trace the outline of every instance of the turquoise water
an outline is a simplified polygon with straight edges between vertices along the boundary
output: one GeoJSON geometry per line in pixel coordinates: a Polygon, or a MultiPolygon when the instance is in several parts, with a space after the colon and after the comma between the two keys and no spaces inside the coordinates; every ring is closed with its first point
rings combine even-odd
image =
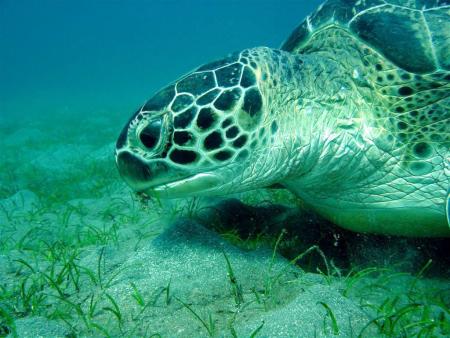
{"type": "Polygon", "coordinates": [[[86,114],[94,111],[123,109],[126,115],[148,98],[157,89],[197,66],[241,49],[258,46],[278,47],[303,17],[318,5],[321,1],[311,1],[299,3],[295,1],[189,1],[185,0],[161,1],[136,0],[130,1],[41,1],[35,0],[25,1],[2,0],[0,4],[0,48],[2,52],[0,60],[0,99],[3,114],[26,116],[55,113],[63,108],[74,114],[86,114]]]}
{"type": "Polygon", "coordinates": [[[0,337],[402,337],[406,336],[445,337],[450,334],[450,308],[448,239],[413,239],[357,234],[340,229],[306,209],[301,201],[286,191],[266,189],[221,198],[166,200],[148,199],[136,196],[119,177],[114,160],[114,145],[120,131],[133,112],[157,90],[199,65],[249,47],[262,46],[277,48],[309,12],[317,8],[321,1],[276,1],[98,0],[94,1],[0,0],[0,205],[0,337]]]}

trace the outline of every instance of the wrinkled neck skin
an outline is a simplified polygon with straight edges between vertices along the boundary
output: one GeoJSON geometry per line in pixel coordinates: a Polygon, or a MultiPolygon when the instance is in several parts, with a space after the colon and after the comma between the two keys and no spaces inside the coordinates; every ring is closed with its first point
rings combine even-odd
{"type": "Polygon", "coordinates": [[[376,132],[368,130],[356,130],[361,124],[356,113],[364,108],[365,101],[358,95],[354,82],[346,67],[331,59],[322,56],[310,55],[297,55],[282,51],[262,47],[250,50],[252,60],[259,66],[258,83],[264,102],[264,116],[260,127],[270,131],[275,121],[277,130],[268,141],[252,150],[252,158],[242,167],[231,167],[227,169],[234,173],[226,176],[236,177],[221,188],[228,193],[264,187],[280,183],[295,191],[290,186],[300,187],[312,195],[325,193],[329,196],[331,184],[338,193],[339,185],[352,180],[347,173],[360,167],[366,146],[361,138],[374,136],[363,134],[376,132]]]}
{"type": "Polygon", "coordinates": [[[279,127],[269,146],[259,148],[261,152],[244,171],[240,181],[244,191],[247,181],[260,187],[280,183],[296,194],[320,214],[337,224],[354,231],[410,236],[449,236],[450,232],[446,223],[441,193],[443,182],[436,182],[436,186],[426,187],[431,194],[421,194],[423,179],[412,178],[418,183],[406,182],[407,188],[415,193],[405,193],[404,173],[398,167],[398,154],[393,142],[388,142],[385,131],[370,121],[376,100],[368,102],[361,93],[361,88],[371,87],[355,67],[322,54],[297,55],[260,47],[255,55],[261,68],[260,88],[265,100],[265,124],[269,129],[274,120],[279,127]]]}
{"type": "Polygon", "coordinates": [[[331,184],[338,193],[340,186],[352,179],[349,175],[351,170],[361,169],[367,139],[372,138],[377,131],[362,129],[358,112],[364,109],[365,102],[359,95],[348,69],[334,60],[314,55],[295,55],[281,51],[275,51],[262,48],[259,52],[263,75],[267,70],[267,79],[262,76],[260,87],[265,99],[266,125],[276,120],[278,130],[270,147],[265,148],[269,153],[263,154],[261,162],[265,163],[269,157],[272,168],[266,170],[279,181],[269,183],[280,183],[288,185],[292,183],[310,193],[326,192],[329,196],[331,184]]]}

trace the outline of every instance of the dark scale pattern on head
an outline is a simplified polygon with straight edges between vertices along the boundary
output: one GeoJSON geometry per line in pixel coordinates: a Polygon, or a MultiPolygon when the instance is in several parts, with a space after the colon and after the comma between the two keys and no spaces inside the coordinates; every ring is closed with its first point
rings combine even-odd
{"type": "Polygon", "coordinates": [[[243,108],[243,110],[247,112],[249,115],[253,117],[255,115],[259,113],[262,107],[262,99],[261,95],[258,90],[258,89],[254,88],[250,88],[245,94],[243,108]]]}
{"type": "Polygon", "coordinates": [[[177,96],[172,104],[171,109],[174,112],[179,112],[189,107],[193,102],[193,97],[189,95],[183,94],[177,96]]]}
{"type": "Polygon", "coordinates": [[[185,128],[189,125],[196,115],[197,113],[197,108],[194,106],[185,111],[174,118],[174,127],[177,128],[185,128]]]}
{"type": "Polygon", "coordinates": [[[192,163],[196,161],[198,157],[197,153],[193,151],[183,150],[174,149],[170,154],[169,157],[173,162],[180,164],[187,164],[192,163]]]}
{"type": "Polygon", "coordinates": [[[207,150],[212,150],[217,149],[221,147],[223,143],[222,134],[216,131],[214,132],[213,132],[206,137],[204,141],[204,145],[207,150]]]}
{"type": "Polygon", "coordinates": [[[236,103],[239,101],[241,94],[241,89],[237,88],[235,88],[231,90],[227,90],[222,93],[214,103],[214,106],[218,109],[223,111],[227,111],[230,110],[235,107],[236,103]]]}
{"type": "Polygon", "coordinates": [[[243,130],[248,131],[254,130],[254,129],[259,123],[262,117],[262,99],[261,95],[256,87],[251,87],[245,92],[244,101],[241,108],[238,112],[236,118],[238,124],[243,130]]]}
{"type": "Polygon", "coordinates": [[[248,67],[244,67],[240,84],[243,88],[247,88],[252,86],[256,83],[256,79],[253,71],[248,67]]]}
{"type": "Polygon", "coordinates": [[[197,119],[197,125],[200,129],[204,130],[208,129],[213,126],[216,122],[218,118],[217,114],[210,108],[203,108],[199,113],[197,119]]]}
{"type": "Polygon", "coordinates": [[[220,161],[225,161],[231,158],[233,154],[231,151],[227,150],[222,150],[224,151],[220,151],[214,155],[214,158],[220,161]]]}
{"type": "Polygon", "coordinates": [[[246,143],[248,139],[247,135],[242,135],[239,137],[232,143],[234,148],[239,148],[243,147],[246,143]]]}
{"type": "Polygon", "coordinates": [[[230,139],[231,139],[237,136],[239,132],[239,128],[235,126],[234,126],[230,128],[226,131],[226,137],[230,139]]]}
{"type": "Polygon", "coordinates": [[[242,66],[240,63],[237,63],[221,68],[215,71],[217,79],[218,85],[224,87],[229,87],[234,86],[238,84],[241,76],[242,66]]]}
{"type": "Polygon", "coordinates": [[[219,95],[221,91],[218,89],[214,89],[210,91],[199,97],[196,102],[198,106],[199,105],[202,106],[202,105],[206,105],[210,103],[219,95]]]}
{"type": "Polygon", "coordinates": [[[192,94],[196,96],[208,91],[216,86],[213,72],[207,71],[209,72],[194,73],[188,76],[177,83],[177,93],[187,92],[192,94]]]}
{"type": "Polygon", "coordinates": [[[156,93],[153,97],[146,102],[142,109],[142,111],[158,111],[162,110],[168,106],[168,105],[172,100],[175,95],[175,90],[173,85],[171,85],[156,93]]]}
{"type": "Polygon", "coordinates": [[[193,135],[189,132],[185,131],[175,131],[173,135],[173,140],[175,144],[182,146],[184,145],[188,145],[192,144],[195,139],[193,135]]]}
{"type": "Polygon", "coordinates": [[[226,128],[232,124],[233,122],[232,118],[228,118],[222,122],[221,127],[225,129],[226,128]]]}

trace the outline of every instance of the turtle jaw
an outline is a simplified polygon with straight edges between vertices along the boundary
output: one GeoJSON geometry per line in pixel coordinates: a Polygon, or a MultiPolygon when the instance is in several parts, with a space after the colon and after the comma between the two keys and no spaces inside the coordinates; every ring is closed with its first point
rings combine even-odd
{"type": "Polygon", "coordinates": [[[205,173],[201,173],[190,176],[183,179],[177,180],[154,186],[152,186],[144,190],[145,193],[151,196],[163,198],[179,198],[196,195],[210,195],[208,194],[224,184],[222,178],[214,173],[210,172],[205,173]]]}
{"type": "Polygon", "coordinates": [[[224,181],[219,173],[211,172],[193,173],[185,170],[177,169],[160,160],[146,161],[135,155],[127,151],[121,151],[116,156],[116,162],[120,174],[127,184],[136,192],[142,192],[154,197],[171,198],[176,198],[202,194],[203,195],[208,194],[208,191],[213,190],[221,186],[224,181]]]}

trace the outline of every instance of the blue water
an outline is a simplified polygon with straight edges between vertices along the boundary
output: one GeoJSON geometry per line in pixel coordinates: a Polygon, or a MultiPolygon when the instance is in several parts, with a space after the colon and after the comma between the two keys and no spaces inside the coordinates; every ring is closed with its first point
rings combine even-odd
{"type": "Polygon", "coordinates": [[[315,9],[321,1],[235,0],[228,1],[218,0],[131,0],[83,0],[79,1],[35,0],[0,0],[0,111],[2,115],[29,117],[64,113],[84,115],[94,113],[107,116],[108,112],[122,111],[126,115],[130,113],[160,87],[201,64],[243,48],[259,46],[278,47],[305,15],[315,9]]]}
{"type": "Polygon", "coordinates": [[[316,336],[341,336],[388,337],[423,331],[423,336],[448,337],[450,333],[450,311],[448,240],[433,241],[353,234],[333,226],[300,208],[297,200],[279,190],[258,190],[244,195],[241,202],[236,199],[220,201],[185,199],[164,202],[137,198],[120,178],[114,160],[114,143],[129,117],[157,90],[198,66],[236,51],[257,46],[278,47],[301,21],[323,1],[316,0],[0,0],[0,337],[194,337],[227,336],[249,337],[261,330],[257,337],[316,336]],[[276,252],[299,264],[295,268],[276,252]]]}

